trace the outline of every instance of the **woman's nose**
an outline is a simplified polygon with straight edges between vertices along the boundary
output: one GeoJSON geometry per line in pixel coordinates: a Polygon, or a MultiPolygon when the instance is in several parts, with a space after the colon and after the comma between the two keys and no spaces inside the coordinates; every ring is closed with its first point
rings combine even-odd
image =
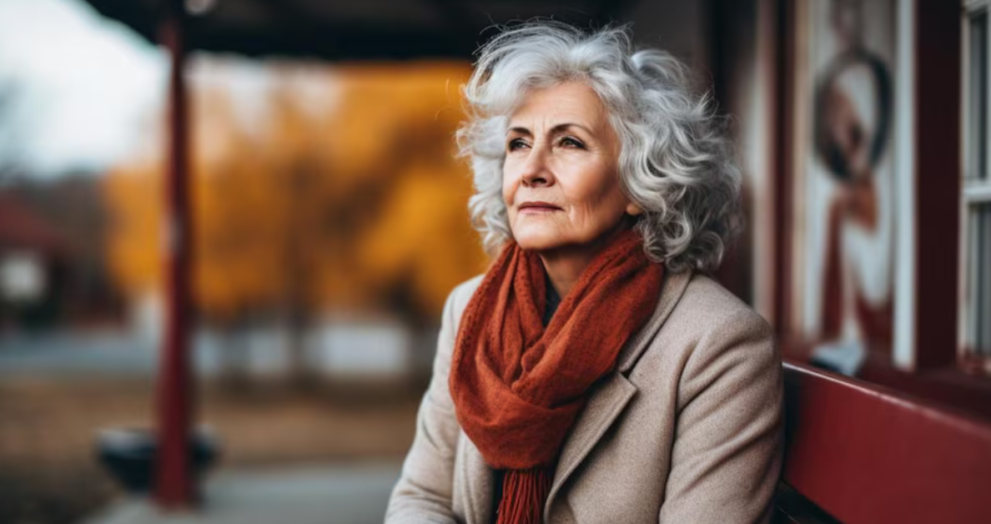
{"type": "Polygon", "coordinates": [[[544,152],[539,149],[533,149],[528,157],[521,176],[521,181],[524,186],[531,187],[547,186],[553,184],[553,176],[548,168],[544,152]]]}

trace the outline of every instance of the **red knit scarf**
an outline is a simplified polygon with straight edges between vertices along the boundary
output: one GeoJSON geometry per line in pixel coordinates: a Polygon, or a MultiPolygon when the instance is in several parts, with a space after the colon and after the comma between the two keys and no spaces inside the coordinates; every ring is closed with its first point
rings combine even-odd
{"type": "Polygon", "coordinates": [[[628,339],[644,324],[652,312],[662,284],[663,266],[647,260],[641,237],[629,229],[617,235],[611,244],[596,256],[564,298],[545,330],[542,319],[546,301],[544,268],[539,256],[509,243],[487,273],[463,313],[453,355],[450,387],[460,425],[491,467],[506,470],[498,515],[498,524],[540,523],[559,451],[585,401],[590,386],[615,367],[618,354],[628,339]]]}

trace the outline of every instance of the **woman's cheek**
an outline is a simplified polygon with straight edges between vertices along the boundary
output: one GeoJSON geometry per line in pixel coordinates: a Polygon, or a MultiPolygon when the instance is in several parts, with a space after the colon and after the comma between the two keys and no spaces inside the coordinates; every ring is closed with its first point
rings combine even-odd
{"type": "Polygon", "coordinates": [[[515,186],[509,183],[508,179],[504,176],[502,190],[502,194],[504,202],[507,208],[511,207],[514,199],[515,193],[515,186]]]}

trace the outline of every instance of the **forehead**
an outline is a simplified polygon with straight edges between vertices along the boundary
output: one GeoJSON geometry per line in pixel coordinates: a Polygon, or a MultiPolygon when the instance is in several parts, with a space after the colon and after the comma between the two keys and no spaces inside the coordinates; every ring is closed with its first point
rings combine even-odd
{"type": "Polygon", "coordinates": [[[510,127],[522,126],[527,127],[534,124],[543,123],[553,125],[567,121],[593,127],[605,124],[607,120],[607,110],[593,89],[581,82],[566,82],[547,87],[534,89],[528,92],[519,108],[510,117],[510,127]]]}

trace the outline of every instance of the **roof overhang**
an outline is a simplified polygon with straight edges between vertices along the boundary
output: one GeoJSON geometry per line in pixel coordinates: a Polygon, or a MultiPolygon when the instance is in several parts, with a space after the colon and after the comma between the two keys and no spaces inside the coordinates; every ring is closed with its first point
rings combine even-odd
{"type": "MultiPolygon", "coordinates": [[[[494,33],[493,25],[540,17],[550,17],[583,26],[600,26],[617,18],[630,1],[616,0],[487,0],[479,1],[433,0],[186,0],[187,11],[191,13],[185,28],[185,37],[190,49],[255,56],[274,55],[339,60],[433,58],[469,58],[481,43],[494,33]]],[[[125,24],[150,41],[156,42],[163,0],[86,0],[100,13],[125,24]]]]}

